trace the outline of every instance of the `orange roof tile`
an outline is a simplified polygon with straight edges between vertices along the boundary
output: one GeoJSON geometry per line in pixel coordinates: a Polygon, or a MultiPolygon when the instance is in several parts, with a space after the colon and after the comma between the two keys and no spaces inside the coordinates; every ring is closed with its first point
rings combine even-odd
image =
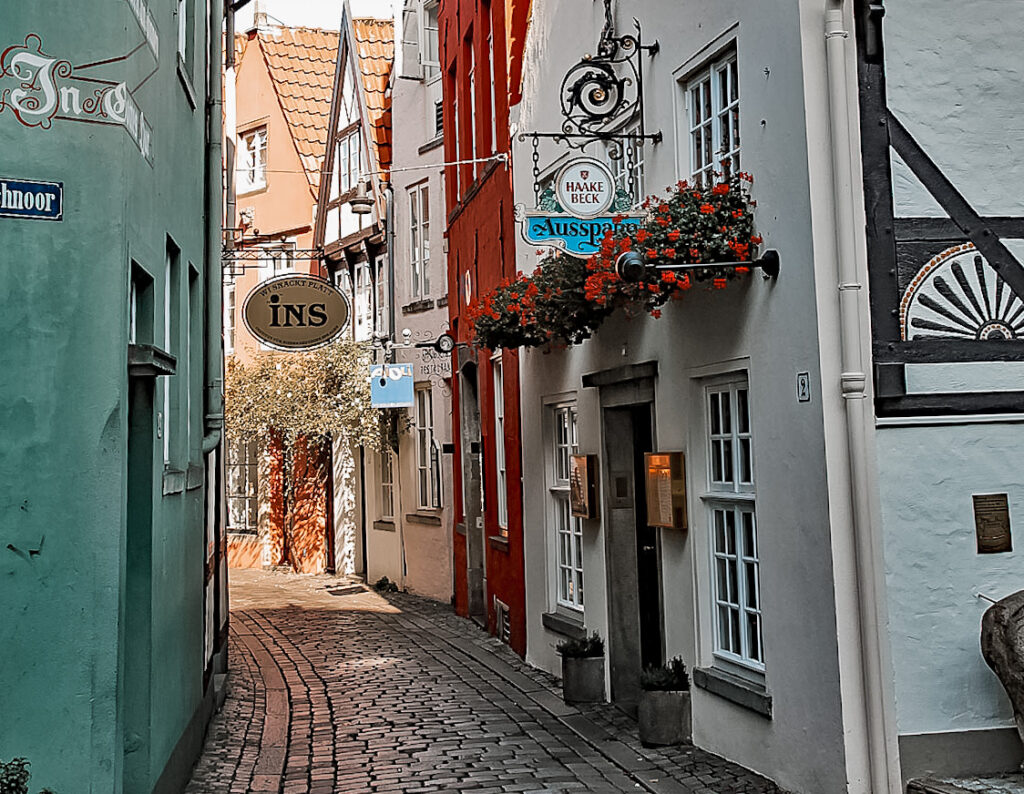
{"type": "Polygon", "coordinates": [[[392,21],[372,18],[354,18],[352,23],[358,67],[362,78],[367,113],[371,127],[370,135],[374,158],[379,170],[386,172],[390,169],[392,156],[391,143],[391,113],[392,97],[389,83],[394,60],[394,27],[392,21]]]}
{"type": "Polygon", "coordinates": [[[259,30],[258,37],[268,70],[297,151],[302,162],[313,196],[317,196],[320,175],[326,147],[339,38],[339,32],[315,28],[282,27],[259,30]]]}

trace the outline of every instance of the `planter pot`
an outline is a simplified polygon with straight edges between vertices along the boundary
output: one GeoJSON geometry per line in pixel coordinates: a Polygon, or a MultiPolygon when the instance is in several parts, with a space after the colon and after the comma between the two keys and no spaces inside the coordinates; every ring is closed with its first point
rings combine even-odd
{"type": "Polygon", "coordinates": [[[598,657],[562,657],[562,674],[563,696],[565,702],[571,704],[604,702],[604,656],[598,657]]]}
{"type": "Polygon", "coordinates": [[[691,742],[691,704],[689,691],[642,691],[638,709],[638,724],[641,743],[645,746],[667,746],[691,742]]]}

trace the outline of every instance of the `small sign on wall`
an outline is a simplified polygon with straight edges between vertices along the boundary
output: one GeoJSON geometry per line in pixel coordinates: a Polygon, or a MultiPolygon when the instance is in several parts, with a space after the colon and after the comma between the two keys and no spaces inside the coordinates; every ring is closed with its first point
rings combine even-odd
{"type": "Polygon", "coordinates": [[[687,529],[685,474],[685,461],[683,452],[660,452],[658,453],[645,453],[647,520],[648,526],[680,529],[687,529]]]}
{"type": "Polygon", "coordinates": [[[1001,494],[976,494],[972,496],[973,502],[978,554],[1012,552],[1012,543],[1007,493],[1001,494]]]}
{"type": "Polygon", "coordinates": [[[570,507],[571,513],[574,517],[592,519],[597,517],[597,501],[596,492],[597,470],[597,455],[570,455],[570,470],[569,474],[570,492],[570,507]]]}
{"type": "Polygon", "coordinates": [[[0,216],[4,217],[58,221],[62,220],[63,210],[63,183],[11,179],[0,177],[0,216]]]}

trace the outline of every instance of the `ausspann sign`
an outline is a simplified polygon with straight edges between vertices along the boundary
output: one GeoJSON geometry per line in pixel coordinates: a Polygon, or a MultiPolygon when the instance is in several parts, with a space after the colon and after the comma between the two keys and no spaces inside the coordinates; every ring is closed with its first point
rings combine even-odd
{"type": "Polygon", "coordinates": [[[349,305],[345,295],[327,281],[307,275],[285,275],[264,281],[249,293],[243,307],[243,319],[250,332],[261,341],[274,348],[291,351],[310,350],[326,345],[339,336],[348,324],[349,305]]]}

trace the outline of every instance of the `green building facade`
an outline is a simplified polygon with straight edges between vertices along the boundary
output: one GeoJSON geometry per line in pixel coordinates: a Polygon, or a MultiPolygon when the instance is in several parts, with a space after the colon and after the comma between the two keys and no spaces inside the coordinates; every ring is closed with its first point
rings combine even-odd
{"type": "Polygon", "coordinates": [[[0,10],[0,515],[0,761],[25,756],[32,764],[32,791],[48,787],[59,793],[180,791],[199,750],[224,666],[223,641],[226,623],[220,486],[221,366],[220,300],[221,142],[220,0],[10,0],[0,10]]]}

